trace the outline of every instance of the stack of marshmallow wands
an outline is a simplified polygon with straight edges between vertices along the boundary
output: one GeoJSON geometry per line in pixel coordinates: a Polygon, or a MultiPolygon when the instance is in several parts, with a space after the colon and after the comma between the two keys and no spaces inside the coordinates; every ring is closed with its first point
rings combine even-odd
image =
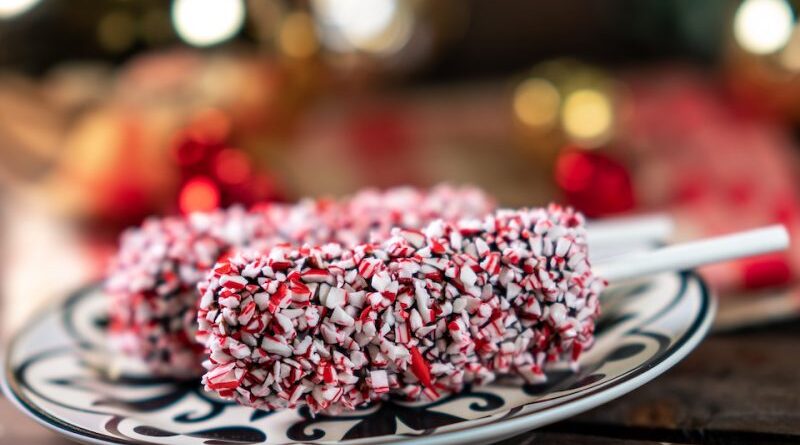
{"type": "MultiPolygon", "coordinates": [[[[364,189],[349,197],[338,199],[305,199],[293,204],[266,204],[247,210],[241,207],[234,207],[180,217],[151,218],[140,227],[128,230],[122,237],[120,248],[109,270],[105,289],[111,301],[109,332],[112,346],[127,355],[138,357],[154,374],[182,379],[198,377],[204,371],[200,365],[205,357],[204,348],[194,341],[196,326],[197,284],[220,257],[233,249],[252,248],[266,251],[272,246],[288,243],[300,246],[306,243],[314,245],[335,242],[349,248],[364,243],[385,240],[393,227],[420,228],[438,218],[449,221],[479,217],[495,209],[494,199],[478,187],[441,185],[427,189],[397,187],[384,190],[364,189]]],[[[657,215],[595,223],[590,230],[592,234],[590,241],[600,251],[607,251],[607,246],[617,246],[622,238],[639,243],[657,242],[670,234],[671,226],[668,218],[657,215]]]]}
{"type": "Polygon", "coordinates": [[[154,374],[179,378],[194,378],[202,373],[203,348],[194,342],[197,296],[197,284],[219,258],[232,249],[243,248],[267,249],[280,243],[305,244],[336,242],[348,247],[388,237],[392,226],[421,227],[435,219],[453,220],[480,216],[494,209],[494,199],[476,187],[440,185],[427,190],[408,187],[398,187],[385,190],[364,189],[349,197],[337,200],[325,199],[305,199],[293,204],[269,203],[247,210],[239,207],[192,214],[186,217],[154,218],[122,235],[120,248],[107,275],[105,289],[111,300],[109,332],[113,348],[141,359],[154,374]]]}
{"type": "Polygon", "coordinates": [[[396,228],[385,242],[345,248],[338,244],[274,248],[266,254],[236,254],[215,265],[201,285],[197,338],[209,352],[202,381],[206,389],[244,405],[267,410],[307,405],[312,412],[341,412],[391,395],[411,400],[433,400],[446,393],[460,391],[466,383],[485,384],[502,375],[517,375],[531,382],[544,380],[544,365],[559,360],[575,361],[594,341],[595,322],[599,312],[599,295],[610,280],[614,281],[782,249],[789,243],[786,231],[780,227],[615,257],[591,266],[584,217],[570,209],[552,205],[545,209],[499,210],[479,220],[434,221],[421,230],[396,228]]]}

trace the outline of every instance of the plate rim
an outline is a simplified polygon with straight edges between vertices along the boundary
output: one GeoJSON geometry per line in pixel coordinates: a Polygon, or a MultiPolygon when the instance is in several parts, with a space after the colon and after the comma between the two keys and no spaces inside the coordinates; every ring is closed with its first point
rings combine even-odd
{"type": "MultiPolygon", "coordinates": [[[[581,398],[562,401],[541,411],[503,418],[459,430],[419,436],[405,435],[388,436],[386,440],[378,440],[371,443],[384,443],[388,441],[410,445],[438,445],[448,443],[458,443],[465,440],[470,444],[492,438],[502,439],[520,431],[527,431],[561,420],[607,403],[628,393],[656,378],[685,358],[703,339],[709,331],[717,311],[717,300],[702,277],[694,270],[673,272],[683,280],[692,280],[698,283],[701,307],[696,317],[684,335],[673,345],[671,353],[666,353],[659,359],[628,371],[616,378],[625,379],[617,384],[588,390],[589,394],[581,398]]],[[[0,356],[0,366],[2,370],[0,381],[0,390],[14,406],[38,423],[50,430],[82,443],[101,444],[113,443],[122,444],[145,444],[149,442],[122,439],[101,434],[59,419],[37,408],[35,403],[28,401],[16,386],[10,366],[11,350],[25,331],[21,328],[5,341],[0,356]]],[[[36,313],[30,320],[39,320],[62,309],[65,303],[96,288],[97,282],[76,289],[57,305],[36,313]]]]}

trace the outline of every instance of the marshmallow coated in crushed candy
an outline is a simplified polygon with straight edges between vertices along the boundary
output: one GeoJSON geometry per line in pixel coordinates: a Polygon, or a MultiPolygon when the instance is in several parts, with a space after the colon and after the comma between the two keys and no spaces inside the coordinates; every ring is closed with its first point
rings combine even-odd
{"type": "Polygon", "coordinates": [[[109,271],[105,287],[111,298],[111,320],[110,331],[113,344],[120,350],[139,357],[157,374],[178,377],[192,377],[202,373],[203,348],[194,341],[197,296],[196,286],[214,263],[234,248],[268,249],[281,243],[312,244],[336,242],[348,247],[369,241],[387,238],[392,226],[419,227],[437,218],[454,219],[483,215],[493,209],[493,200],[477,188],[440,185],[428,191],[407,187],[399,187],[382,191],[367,189],[343,200],[305,199],[296,204],[264,204],[247,211],[239,207],[182,217],[151,218],[140,227],[128,231],[121,237],[121,245],[109,271]]]}
{"type": "Polygon", "coordinates": [[[216,264],[199,288],[201,295],[197,336],[210,352],[203,381],[206,389],[244,405],[267,410],[308,405],[311,411],[342,412],[390,394],[412,400],[433,400],[468,383],[485,384],[502,375],[519,376],[531,382],[544,380],[543,365],[558,360],[576,361],[583,350],[591,346],[599,307],[598,296],[607,283],[590,269],[583,217],[568,208],[552,205],[546,209],[499,210],[479,220],[434,221],[422,230],[396,228],[383,243],[361,245],[349,249],[338,244],[274,248],[267,254],[235,254],[216,264]]]}

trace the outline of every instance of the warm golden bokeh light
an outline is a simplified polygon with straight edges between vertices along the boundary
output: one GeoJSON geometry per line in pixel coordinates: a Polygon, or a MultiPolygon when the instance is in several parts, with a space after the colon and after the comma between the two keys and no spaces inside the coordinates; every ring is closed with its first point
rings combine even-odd
{"type": "Polygon", "coordinates": [[[513,107],[515,115],[522,123],[532,128],[539,129],[549,129],[556,123],[561,100],[560,94],[552,83],[544,79],[536,78],[530,78],[518,85],[514,93],[513,102],[513,107]]]}
{"type": "Polygon", "coordinates": [[[562,111],[562,122],[565,132],[572,138],[580,142],[592,145],[600,144],[606,140],[610,134],[613,122],[613,113],[611,100],[606,94],[594,89],[581,89],[573,92],[566,97],[562,111]]]}

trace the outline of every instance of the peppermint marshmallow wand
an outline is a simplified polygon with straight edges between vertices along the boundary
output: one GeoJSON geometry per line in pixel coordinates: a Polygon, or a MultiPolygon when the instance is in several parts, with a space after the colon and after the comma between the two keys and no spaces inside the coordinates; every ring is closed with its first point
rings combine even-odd
{"type": "MultiPolygon", "coordinates": [[[[435,399],[443,393],[461,390],[465,383],[488,383],[499,375],[518,375],[529,381],[544,380],[543,367],[547,362],[563,359],[574,361],[593,343],[594,323],[599,311],[598,296],[607,282],[589,266],[583,218],[569,209],[552,206],[547,209],[499,211],[480,222],[434,222],[422,231],[397,229],[386,243],[345,249],[337,245],[273,249],[268,256],[235,256],[217,265],[201,287],[198,339],[211,351],[203,381],[206,389],[245,405],[270,410],[307,404],[313,412],[348,410],[391,393],[410,399],[435,399]]],[[[623,279],[670,268],[679,268],[783,248],[788,240],[782,228],[654,251],[637,258],[655,265],[625,268],[616,261],[604,264],[611,277],[623,279]],[[706,250],[698,260],[675,259],[706,250]],[[730,241],[744,243],[731,249],[730,241]]]]}
{"type": "Polygon", "coordinates": [[[267,255],[235,255],[216,265],[206,282],[201,283],[198,338],[211,352],[203,379],[206,389],[245,405],[268,410],[307,404],[313,412],[348,410],[392,392],[408,399],[436,399],[441,393],[458,391],[467,383],[490,383],[497,375],[516,374],[530,381],[542,381],[544,363],[564,358],[575,361],[593,343],[594,323],[599,310],[598,296],[606,283],[590,268],[583,217],[569,209],[553,206],[546,209],[500,210],[480,220],[435,221],[421,231],[397,228],[386,242],[346,249],[337,244],[274,249],[267,255]]]}

